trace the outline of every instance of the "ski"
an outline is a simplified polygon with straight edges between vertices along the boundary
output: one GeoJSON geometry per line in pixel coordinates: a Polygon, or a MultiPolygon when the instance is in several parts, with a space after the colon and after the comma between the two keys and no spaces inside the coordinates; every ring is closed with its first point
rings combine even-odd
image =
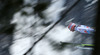
{"type": "Polygon", "coordinates": [[[86,49],[93,50],[94,45],[92,44],[86,44],[74,43],[64,42],[60,42],[60,44],[69,45],[71,45],[75,47],[75,48],[82,49],[86,49]]]}

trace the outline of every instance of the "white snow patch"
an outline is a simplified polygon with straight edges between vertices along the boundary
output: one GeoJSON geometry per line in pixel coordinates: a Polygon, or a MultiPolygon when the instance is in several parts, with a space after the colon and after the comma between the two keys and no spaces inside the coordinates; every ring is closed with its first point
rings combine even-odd
{"type": "Polygon", "coordinates": [[[85,6],[85,8],[86,8],[96,3],[97,2],[99,1],[97,0],[93,0],[92,2],[85,6]]]}
{"type": "Polygon", "coordinates": [[[74,51],[69,55],[84,55],[82,53],[84,52],[80,49],[78,49],[74,51]]]}
{"type": "Polygon", "coordinates": [[[26,7],[21,10],[24,11],[28,13],[29,14],[33,13],[33,11],[34,11],[32,7],[26,7]]]}
{"type": "Polygon", "coordinates": [[[10,53],[13,55],[23,55],[26,51],[27,50],[31,47],[32,43],[31,40],[33,39],[29,37],[25,38],[22,39],[18,40],[17,40],[12,43],[14,43],[10,48],[10,53]]]}
{"type": "Polygon", "coordinates": [[[45,16],[46,15],[47,20],[45,21],[57,21],[58,20],[60,16],[59,17],[60,12],[64,10],[65,8],[64,6],[63,8],[64,0],[59,0],[49,6],[48,9],[47,9],[43,12],[45,16]]]}
{"type": "Polygon", "coordinates": [[[48,37],[58,42],[61,41],[63,41],[66,42],[64,41],[69,42],[73,39],[74,33],[75,32],[71,32],[66,26],[66,28],[62,26],[59,26],[55,27],[52,31],[47,34],[47,36],[50,36],[48,37]]]}
{"type": "Polygon", "coordinates": [[[65,23],[66,26],[69,25],[70,21],[71,23],[73,19],[74,20],[76,18],[72,18],[67,21],[65,23]]]}
{"type": "Polygon", "coordinates": [[[54,50],[53,49],[49,43],[49,42],[44,39],[37,44],[32,52],[34,52],[34,54],[32,55],[70,55],[71,51],[70,49],[67,49],[63,51],[59,52],[58,52],[54,50]]]}
{"type": "Polygon", "coordinates": [[[15,28],[14,39],[16,39],[24,37],[29,37],[30,35],[30,34],[34,33],[33,30],[35,30],[31,27],[30,26],[39,20],[38,18],[36,19],[35,20],[34,15],[26,16],[21,16],[21,11],[20,11],[16,13],[15,14],[11,23],[11,24],[16,23],[17,24],[15,28]],[[24,33],[26,34],[23,34],[24,33]]]}

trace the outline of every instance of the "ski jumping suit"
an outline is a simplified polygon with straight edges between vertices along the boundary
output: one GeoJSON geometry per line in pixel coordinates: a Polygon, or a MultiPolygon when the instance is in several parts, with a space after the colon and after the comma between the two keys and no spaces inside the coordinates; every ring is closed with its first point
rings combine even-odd
{"type": "Polygon", "coordinates": [[[93,28],[83,25],[77,25],[74,23],[70,23],[68,27],[71,31],[77,31],[81,33],[93,34],[95,31],[93,28]]]}
{"type": "Polygon", "coordinates": [[[75,27],[75,31],[81,32],[82,33],[93,34],[95,30],[94,29],[84,25],[80,25],[75,27]]]}

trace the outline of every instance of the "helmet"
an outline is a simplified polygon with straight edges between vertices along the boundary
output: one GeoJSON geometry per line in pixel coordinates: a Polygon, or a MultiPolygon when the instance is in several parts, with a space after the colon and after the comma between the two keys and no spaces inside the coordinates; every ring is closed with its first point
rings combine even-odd
{"type": "Polygon", "coordinates": [[[68,26],[68,27],[70,30],[71,31],[75,31],[76,24],[74,23],[70,23],[68,26]]]}

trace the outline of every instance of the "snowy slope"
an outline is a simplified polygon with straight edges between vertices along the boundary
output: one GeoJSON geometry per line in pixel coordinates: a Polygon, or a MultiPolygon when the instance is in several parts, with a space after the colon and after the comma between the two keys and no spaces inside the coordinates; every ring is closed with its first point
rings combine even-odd
{"type": "MultiPolygon", "coordinates": [[[[67,42],[77,43],[92,44],[93,42],[93,35],[83,34],[82,34],[78,32],[71,32],[67,27],[67,26],[70,22],[74,22],[78,24],[81,24],[86,25],[91,27],[95,27],[94,23],[95,21],[97,9],[97,4],[98,0],[80,0],[73,8],[69,10],[70,7],[78,1],[78,0],[44,0],[23,0],[23,3],[19,6],[18,10],[13,11],[13,9],[17,9],[17,6],[15,6],[10,9],[9,10],[7,14],[10,14],[6,17],[7,19],[7,17],[11,17],[6,20],[6,23],[5,20],[1,19],[2,21],[0,23],[6,24],[8,25],[7,27],[9,28],[8,26],[14,24],[13,32],[9,34],[5,32],[4,33],[0,35],[1,40],[2,43],[0,45],[2,48],[1,47],[1,52],[3,51],[5,52],[1,53],[0,54],[0,55],[4,55],[7,52],[10,55],[22,55],[26,53],[36,41],[40,39],[45,32],[56,23],[59,19],[63,17],[65,19],[63,19],[56,25],[47,33],[46,34],[43,39],[42,39],[38,42],[37,43],[27,55],[91,55],[92,50],[88,50],[74,49],[75,48],[69,45],[63,45],[62,47],[60,41],[67,42]],[[70,11],[68,13],[64,13],[68,10],[70,11]],[[2,42],[2,41],[7,40],[6,42],[2,42]],[[8,50],[6,51],[4,49],[6,48],[8,50]],[[7,38],[10,36],[11,36],[11,38],[7,38]],[[65,15],[64,17],[62,16],[65,15]],[[4,37],[6,38],[3,38],[4,37]]],[[[0,16],[0,17],[5,19],[6,18],[5,17],[2,17],[3,14],[0,16]]],[[[0,8],[0,11],[2,11],[3,8],[0,8]]],[[[6,13],[2,12],[0,14],[3,13],[6,14],[6,13]]],[[[4,7],[2,6],[0,5],[0,7],[4,7]]],[[[10,28],[10,29],[13,27],[11,26],[10,28]]],[[[0,26],[0,30],[2,30],[1,28],[0,26]]],[[[13,1],[12,4],[14,4],[13,1]]],[[[4,6],[8,7],[5,5],[4,5],[4,6]]],[[[7,3],[6,1],[5,3],[7,3]]]]}

